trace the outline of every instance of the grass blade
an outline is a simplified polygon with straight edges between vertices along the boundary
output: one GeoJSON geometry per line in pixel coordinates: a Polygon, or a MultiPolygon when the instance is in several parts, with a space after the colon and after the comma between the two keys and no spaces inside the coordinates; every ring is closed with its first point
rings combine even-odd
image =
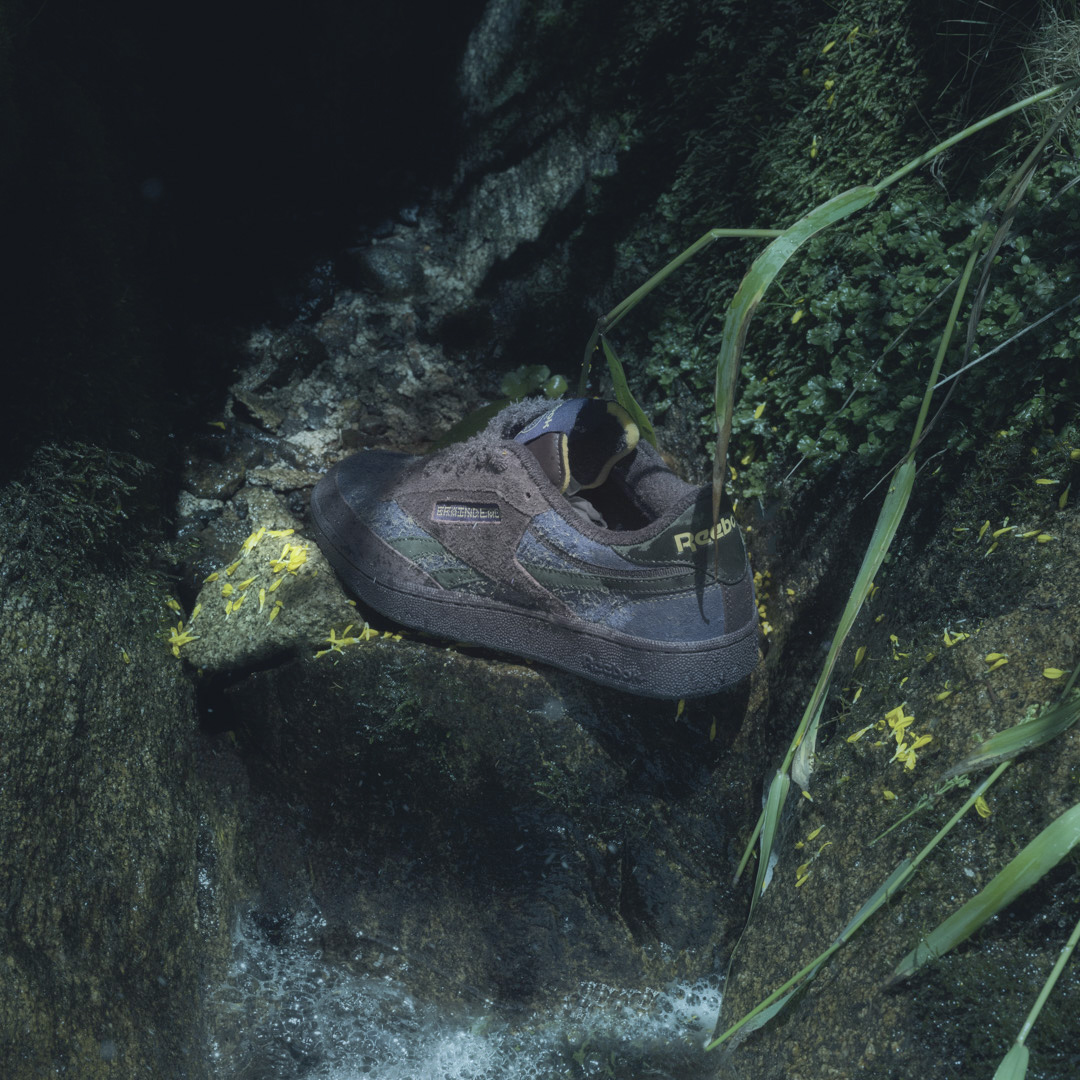
{"type": "Polygon", "coordinates": [[[612,347],[602,334],[600,340],[608,365],[612,380],[617,403],[630,415],[637,425],[640,433],[653,447],[657,446],[655,433],[650,421],[633,396],[629,388],[623,367],[612,347]]]}
{"type": "Polygon", "coordinates": [[[1058,817],[1032,841],[981,891],[941,924],[899,962],[890,980],[892,984],[913,974],[926,963],[942,955],[965,940],[994,915],[1035,884],[1080,842],[1080,802],[1058,817]]]}
{"type": "MultiPolygon", "coordinates": [[[[805,738],[812,744],[816,739],[816,721],[820,716],[840,651],[851,629],[902,520],[914,483],[916,468],[913,460],[907,460],[898,469],[882,507],[872,536],[818,680],[788,751],[781,772],[786,774],[805,738]]],[[[763,823],[767,820],[768,802],[765,811],[750,839],[740,867],[739,873],[760,833],[762,839],[761,854],[757,880],[753,896],[757,897],[761,878],[772,852],[772,840],[767,840],[763,823]]],[[[800,781],[808,777],[811,763],[805,753],[800,762],[800,781]]],[[[777,808],[777,818],[783,806],[782,800],[777,808]]],[[[770,797],[777,784],[774,779],[770,797]]],[[[781,798],[786,798],[786,787],[781,798]]]]}
{"type": "Polygon", "coordinates": [[[1027,1047],[1019,1043],[1014,1044],[995,1072],[993,1080],[1022,1080],[1026,1077],[1029,1055],[1027,1047]]]}
{"type": "Polygon", "coordinates": [[[1080,698],[1073,698],[1043,712],[1038,718],[1020,723],[1000,732],[984,742],[960,762],[948,770],[943,776],[944,780],[1012,759],[1024,752],[1042,745],[1065,731],[1080,718],[1080,698]]]}
{"type": "Polygon", "coordinates": [[[765,877],[779,826],[780,816],[784,806],[790,785],[790,778],[786,768],[777,771],[771,784],[767,798],[760,831],[761,841],[761,855],[757,869],[751,900],[751,914],[762,891],[765,877]]]}
{"type": "Polygon", "coordinates": [[[715,412],[717,431],[716,453],[714,460],[714,521],[718,518],[726,467],[727,450],[731,431],[731,420],[740,361],[750,321],[756,308],[772,281],[790,258],[805,241],[823,229],[849,216],[870,203],[877,195],[877,188],[861,185],[842,193],[815,208],[771,242],[752,264],[731,303],[725,323],[717,365],[715,387],[715,412]]]}
{"type": "Polygon", "coordinates": [[[782,235],[782,230],[713,228],[672,260],[608,313],[599,318],[586,345],[577,396],[587,396],[591,360],[600,335],[613,327],[653,290],[684,263],[716,240],[723,238],[772,238],[782,235]]]}

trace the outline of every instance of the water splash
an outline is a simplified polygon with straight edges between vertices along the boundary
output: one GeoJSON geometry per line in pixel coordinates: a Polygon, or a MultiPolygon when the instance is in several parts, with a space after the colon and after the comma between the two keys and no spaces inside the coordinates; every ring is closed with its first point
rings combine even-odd
{"type": "Polygon", "coordinates": [[[507,1021],[492,1002],[467,1012],[420,1000],[407,988],[408,964],[401,954],[363,941],[352,960],[325,960],[316,944],[325,922],[317,912],[307,912],[271,942],[248,915],[237,923],[232,964],[227,981],[210,995],[219,1021],[211,1047],[213,1074],[219,1080],[544,1080],[555,1077],[595,1078],[626,1077],[689,1080],[710,1075],[713,1063],[701,1048],[719,1013],[721,996],[716,981],[675,984],[663,989],[626,989],[597,982],[588,983],[544,1013],[507,1021]]]}

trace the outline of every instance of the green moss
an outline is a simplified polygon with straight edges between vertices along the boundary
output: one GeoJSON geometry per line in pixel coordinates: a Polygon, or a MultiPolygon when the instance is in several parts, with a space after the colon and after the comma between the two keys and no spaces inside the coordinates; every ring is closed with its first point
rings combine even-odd
{"type": "Polygon", "coordinates": [[[140,542],[145,539],[141,514],[129,522],[129,513],[138,500],[148,493],[140,487],[149,475],[150,466],[136,457],[81,443],[64,445],[48,444],[37,449],[23,477],[0,490],[0,584],[10,587],[17,583],[40,598],[77,583],[71,570],[128,564],[140,554],[140,542]]]}

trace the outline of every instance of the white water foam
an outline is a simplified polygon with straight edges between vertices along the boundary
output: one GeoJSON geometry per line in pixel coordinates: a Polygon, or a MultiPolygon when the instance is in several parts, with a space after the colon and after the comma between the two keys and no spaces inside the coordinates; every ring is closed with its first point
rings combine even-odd
{"type": "Polygon", "coordinates": [[[715,1062],[701,1049],[719,1014],[721,996],[715,980],[672,985],[662,989],[628,990],[600,983],[588,983],[547,1012],[511,1022],[499,1017],[496,1005],[457,1013],[416,999],[406,987],[407,964],[399,954],[362,945],[354,963],[326,963],[312,944],[322,919],[311,914],[302,928],[294,924],[284,943],[271,945],[247,918],[238,923],[230,978],[212,994],[221,1023],[210,1052],[218,1080],[548,1080],[555,1077],[650,1077],[686,1080],[710,1075],[715,1062]]]}

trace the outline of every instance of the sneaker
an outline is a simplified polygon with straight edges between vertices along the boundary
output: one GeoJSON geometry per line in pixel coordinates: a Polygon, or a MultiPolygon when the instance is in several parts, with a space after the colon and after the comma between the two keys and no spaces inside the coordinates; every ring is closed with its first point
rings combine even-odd
{"type": "Polygon", "coordinates": [[[317,542],[346,585],[365,605],[405,626],[547,663],[607,686],[656,698],[675,699],[710,694],[745,677],[758,661],[757,611],[744,543],[726,496],[715,528],[712,523],[711,487],[693,487],[675,476],[620,406],[588,398],[550,403],[532,398],[507,407],[477,436],[424,457],[377,450],[361,452],[335,465],[317,484],[310,501],[317,542]]]}

